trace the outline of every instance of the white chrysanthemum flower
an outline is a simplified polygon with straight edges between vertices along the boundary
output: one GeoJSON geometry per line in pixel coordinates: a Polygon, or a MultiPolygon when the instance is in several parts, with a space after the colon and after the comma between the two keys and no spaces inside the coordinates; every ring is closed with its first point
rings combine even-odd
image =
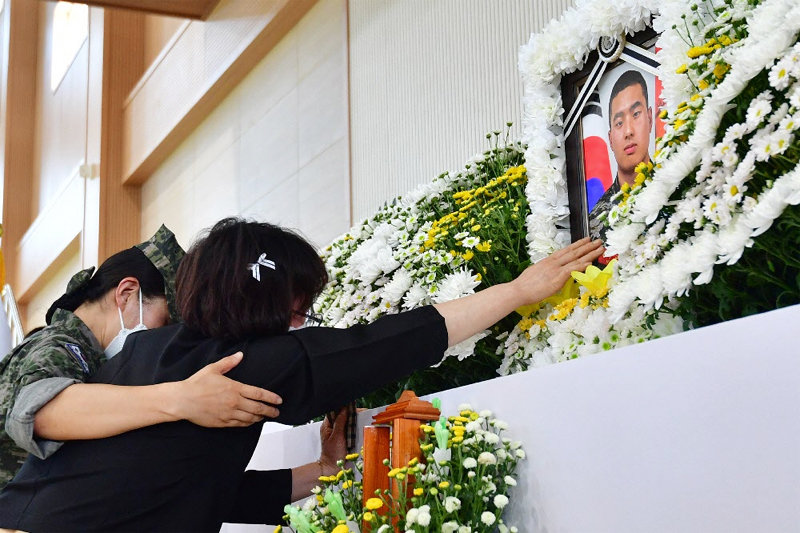
{"type": "Polygon", "coordinates": [[[502,420],[496,419],[492,421],[492,425],[499,430],[505,430],[509,427],[507,422],[506,422],[502,420]]]}
{"type": "Polygon", "coordinates": [[[749,130],[746,124],[737,123],[730,126],[727,128],[725,136],[725,140],[729,142],[741,139],[749,130]]]}
{"type": "Polygon", "coordinates": [[[507,475],[504,478],[505,483],[509,486],[515,486],[517,485],[517,481],[512,477],[507,475]]]}
{"type": "Polygon", "coordinates": [[[455,272],[449,274],[440,282],[438,291],[432,299],[434,303],[441,303],[453,300],[469,294],[474,293],[474,290],[480,283],[475,274],[465,267],[455,272]]]}
{"type": "Polygon", "coordinates": [[[486,433],[484,437],[484,439],[487,443],[492,444],[497,444],[499,441],[499,436],[493,433],[486,433]]]}
{"type": "Polygon", "coordinates": [[[719,226],[722,226],[730,222],[731,218],[731,213],[727,203],[723,201],[723,199],[717,196],[713,196],[706,199],[703,205],[703,210],[705,217],[719,226]]]}
{"type": "Polygon", "coordinates": [[[765,118],[769,115],[772,110],[771,99],[772,101],[772,96],[768,90],[762,93],[751,102],[746,113],[746,125],[752,130],[762,123],[765,118]]]}
{"type": "Polygon", "coordinates": [[[481,522],[486,525],[488,526],[492,525],[496,522],[496,518],[494,514],[488,511],[484,511],[481,515],[481,522]]]}
{"type": "Polygon", "coordinates": [[[788,100],[790,104],[795,110],[800,109],[800,83],[795,83],[794,85],[787,95],[788,100]]]}
{"type": "Polygon", "coordinates": [[[493,502],[495,506],[499,509],[503,509],[509,502],[509,500],[507,496],[500,494],[499,494],[494,497],[493,502]]]}
{"type": "Polygon", "coordinates": [[[405,520],[407,524],[404,525],[409,526],[413,525],[417,523],[417,519],[419,515],[419,509],[412,507],[406,513],[405,520]]]}
{"type": "Polygon", "coordinates": [[[455,357],[460,361],[461,361],[473,355],[478,341],[486,337],[490,334],[490,330],[484,330],[463,341],[448,348],[445,352],[443,360],[450,357],[455,357]]]}
{"type": "Polygon", "coordinates": [[[415,522],[424,527],[429,526],[431,518],[430,511],[430,505],[423,505],[419,507],[419,512],[415,522]]]}
{"type": "Polygon", "coordinates": [[[411,274],[403,268],[396,270],[390,281],[383,286],[383,297],[393,305],[397,305],[412,285],[413,281],[411,274]]]}
{"type": "Polygon", "coordinates": [[[750,141],[750,145],[756,161],[765,161],[774,155],[777,147],[773,141],[772,136],[768,130],[762,128],[750,141]]]}
{"type": "Polygon", "coordinates": [[[458,533],[472,533],[472,530],[470,526],[466,525],[463,525],[458,528],[458,533]]]}
{"type": "Polygon", "coordinates": [[[770,70],[768,77],[770,85],[776,89],[781,91],[787,88],[791,80],[790,71],[790,65],[785,58],[776,63],[770,70]]]}
{"type": "Polygon", "coordinates": [[[471,236],[464,238],[462,241],[462,246],[470,249],[474,247],[478,244],[480,243],[480,238],[476,236],[471,236]]]}
{"type": "Polygon", "coordinates": [[[451,496],[447,496],[444,501],[444,506],[447,513],[453,513],[461,508],[461,501],[457,497],[451,496]]]}
{"type": "Polygon", "coordinates": [[[463,467],[467,469],[472,469],[476,467],[477,466],[477,462],[475,458],[471,457],[466,457],[462,462],[463,467]]]}
{"type": "Polygon", "coordinates": [[[778,130],[771,135],[770,138],[773,149],[772,155],[776,155],[783,154],[789,147],[795,137],[788,131],[782,130],[778,130]]]}
{"type": "Polygon", "coordinates": [[[479,455],[477,460],[479,464],[485,465],[496,464],[497,461],[495,455],[490,452],[483,452],[479,454],[479,455]]]}
{"type": "Polygon", "coordinates": [[[457,533],[459,526],[456,521],[450,521],[443,523],[441,527],[441,532],[444,533],[457,533]]]}
{"type": "Polygon", "coordinates": [[[466,424],[465,427],[466,432],[473,433],[479,430],[480,430],[481,425],[478,421],[471,421],[466,424]]]}

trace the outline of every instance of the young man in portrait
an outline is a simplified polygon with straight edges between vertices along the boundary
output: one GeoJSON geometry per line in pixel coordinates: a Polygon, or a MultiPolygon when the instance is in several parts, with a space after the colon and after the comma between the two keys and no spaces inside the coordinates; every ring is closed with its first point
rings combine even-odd
{"type": "Polygon", "coordinates": [[[604,241],[605,233],[604,214],[608,213],[615,203],[611,198],[621,190],[622,184],[633,185],[636,173],[635,168],[640,163],[650,161],[649,147],[653,128],[653,113],[648,98],[647,84],[643,75],[638,70],[627,70],[617,79],[610,93],[608,109],[609,115],[609,143],[617,165],[617,174],[611,185],[596,203],[589,215],[589,235],[594,239],[598,238],[604,241]]]}

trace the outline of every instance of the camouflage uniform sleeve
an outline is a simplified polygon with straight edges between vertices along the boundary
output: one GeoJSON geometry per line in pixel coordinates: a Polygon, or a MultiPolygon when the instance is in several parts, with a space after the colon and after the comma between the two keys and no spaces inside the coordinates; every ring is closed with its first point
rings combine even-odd
{"type": "Polygon", "coordinates": [[[5,415],[5,431],[14,440],[17,445],[40,457],[48,455],[57,449],[61,444],[49,444],[44,440],[40,441],[43,446],[40,450],[33,436],[33,423],[36,412],[64,388],[74,383],[84,382],[88,376],[88,367],[84,367],[81,360],[71,353],[54,338],[49,341],[33,348],[20,360],[16,379],[11,388],[5,415]]]}
{"type": "Polygon", "coordinates": [[[19,447],[41,459],[45,459],[57,451],[64,442],[38,438],[34,434],[34,424],[36,412],[67,387],[82,381],[71,378],[63,377],[52,377],[39,380],[25,386],[21,389],[6,420],[5,428],[8,435],[19,447]]]}

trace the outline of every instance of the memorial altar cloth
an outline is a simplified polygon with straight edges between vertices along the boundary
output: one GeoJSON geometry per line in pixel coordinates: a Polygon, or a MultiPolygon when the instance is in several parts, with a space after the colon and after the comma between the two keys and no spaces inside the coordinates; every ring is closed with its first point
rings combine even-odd
{"type": "MultiPolygon", "coordinates": [[[[504,519],[524,532],[708,532],[797,531],[800,518],[800,396],[800,350],[796,330],[800,320],[800,306],[793,306],[571,361],[434,394],[441,399],[443,412],[452,412],[462,403],[470,403],[474,409],[488,409],[510,425],[510,438],[522,441],[527,457],[519,466],[519,481],[504,519]]],[[[319,454],[318,423],[291,429],[268,423],[251,462],[250,468],[276,468],[314,460],[319,454]]],[[[272,531],[272,527],[225,524],[224,532],[272,531]]],[[[378,409],[359,413],[359,425],[370,423],[378,409]]]]}

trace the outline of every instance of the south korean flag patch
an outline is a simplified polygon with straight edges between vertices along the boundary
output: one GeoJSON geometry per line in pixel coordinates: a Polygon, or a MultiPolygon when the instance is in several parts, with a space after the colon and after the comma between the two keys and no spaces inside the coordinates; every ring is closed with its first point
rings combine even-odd
{"type": "Polygon", "coordinates": [[[89,367],[82,353],[80,348],[77,344],[71,343],[64,343],[64,344],[68,351],[73,357],[81,366],[85,374],[89,374],[89,367]]]}

